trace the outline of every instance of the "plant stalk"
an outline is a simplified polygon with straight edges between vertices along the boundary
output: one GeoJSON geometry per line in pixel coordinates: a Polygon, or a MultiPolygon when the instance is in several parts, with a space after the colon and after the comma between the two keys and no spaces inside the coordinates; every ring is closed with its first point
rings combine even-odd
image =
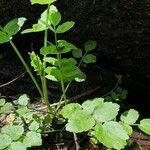
{"type": "Polygon", "coordinates": [[[36,87],[38,91],[41,96],[42,98],[43,96],[43,94],[41,89],[36,80],[28,66],[24,59],[15,45],[11,39],[10,41],[9,41],[14,50],[21,61],[29,74],[36,87]]]}

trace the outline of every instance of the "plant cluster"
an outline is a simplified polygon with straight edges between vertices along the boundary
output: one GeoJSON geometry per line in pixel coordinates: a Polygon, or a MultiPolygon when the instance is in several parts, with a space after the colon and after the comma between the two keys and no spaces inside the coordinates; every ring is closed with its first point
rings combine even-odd
{"type": "MultiPolygon", "coordinates": [[[[119,121],[117,117],[120,106],[116,103],[109,102],[105,102],[103,98],[98,98],[87,100],[81,105],[78,103],[69,103],[66,93],[72,81],[82,82],[86,80],[86,76],[80,68],[82,63],[92,63],[96,62],[96,58],[93,54],[89,53],[96,48],[97,44],[94,40],[89,40],[84,43],[84,49],[77,48],[75,45],[63,39],[58,39],[58,35],[68,31],[76,24],[72,21],[61,23],[62,17],[56,6],[52,5],[56,0],[31,0],[32,5],[33,4],[47,5],[47,9],[43,12],[37,22],[32,27],[21,32],[23,34],[38,32],[44,32],[44,36],[43,47],[39,50],[40,56],[33,51],[29,53],[31,61],[31,65],[34,69],[41,80],[41,83],[38,83],[30,68],[13,42],[13,37],[22,27],[26,19],[23,17],[14,19],[8,22],[4,27],[0,26],[0,44],[9,42],[22,62],[34,83],[43,101],[47,107],[47,111],[42,115],[30,108],[28,95],[21,95],[18,100],[12,103],[5,102],[5,99],[0,99],[0,115],[2,116],[9,113],[5,120],[5,122],[0,131],[0,149],[9,150],[26,149],[33,146],[38,146],[42,144],[41,135],[45,131],[50,130],[52,131],[51,125],[53,118],[60,120],[60,119],[65,120],[61,122],[66,124],[66,130],[75,133],[87,132],[89,136],[90,136],[109,148],[114,148],[118,150],[124,148],[130,135],[132,134],[132,126],[138,126],[144,133],[150,134],[150,119],[142,119],[138,125],[136,122],[139,116],[138,112],[136,110],[132,109],[122,114],[119,121]],[[47,87],[47,79],[55,82],[59,82],[62,90],[62,95],[59,101],[53,105],[49,99],[47,87]],[[54,43],[49,40],[49,31],[53,33],[54,37],[54,43]],[[64,54],[71,52],[73,57],[65,58],[64,54]]],[[[116,101],[121,98],[124,99],[127,93],[117,85],[114,90],[110,92],[110,96],[107,95],[106,100],[116,101]]],[[[118,79],[118,84],[120,81],[120,76],[118,79]]]]}

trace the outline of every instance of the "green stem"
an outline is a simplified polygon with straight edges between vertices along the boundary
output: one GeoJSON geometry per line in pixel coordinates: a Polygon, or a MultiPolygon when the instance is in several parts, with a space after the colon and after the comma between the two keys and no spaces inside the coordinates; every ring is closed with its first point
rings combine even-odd
{"type": "Polygon", "coordinates": [[[29,74],[35,85],[38,91],[42,98],[43,96],[43,94],[41,89],[40,88],[40,87],[37,82],[35,78],[32,73],[27,64],[23,58],[19,51],[11,39],[10,41],[9,41],[14,50],[23,64],[29,74]]]}
{"type": "MultiPolygon", "coordinates": [[[[62,74],[61,75],[61,85],[62,93],[65,103],[66,106],[67,102],[67,101],[65,89],[64,82],[62,74]]],[[[58,61],[58,66],[61,72],[62,72],[61,69],[61,63],[60,65],[61,59],[61,55],[58,51],[57,57],[58,61]]],[[[54,31],[55,43],[57,49],[57,36],[55,26],[54,29],[54,31]]]]}

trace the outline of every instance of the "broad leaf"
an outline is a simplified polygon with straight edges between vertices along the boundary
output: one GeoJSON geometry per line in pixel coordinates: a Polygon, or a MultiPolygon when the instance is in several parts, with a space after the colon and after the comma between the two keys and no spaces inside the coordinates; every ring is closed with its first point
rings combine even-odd
{"type": "Polygon", "coordinates": [[[39,122],[35,121],[31,122],[31,124],[29,125],[29,129],[30,131],[34,131],[38,130],[40,126],[39,122]]]}
{"type": "Polygon", "coordinates": [[[11,144],[9,148],[11,150],[27,150],[24,144],[18,141],[19,142],[15,142],[11,143],[11,144]]]}
{"type": "Polygon", "coordinates": [[[55,11],[51,13],[50,18],[50,22],[51,22],[53,26],[55,26],[59,24],[61,20],[61,14],[59,12],[55,12],[55,11]]]}
{"type": "Polygon", "coordinates": [[[1,98],[0,101],[0,107],[4,105],[6,100],[3,98],[1,98]]]}
{"type": "Polygon", "coordinates": [[[127,133],[129,136],[133,133],[133,130],[131,126],[130,125],[123,122],[119,122],[122,127],[127,133]]]}
{"type": "Polygon", "coordinates": [[[82,56],[82,50],[81,49],[77,49],[72,51],[72,55],[76,58],[81,58],[82,56]]]}
{"type": "Polygon", "coordinates": [[[4,149],[11,144],[12,140],[8,135],[0,133],[0,150],[3,150],[4,149]]]}
{"type": "Polygon", "coordinates": [[[96,56],[92,54],[87,54],[87,55],[83,57],[82,61],[87,64],[90,63],[95,63],[96,61],[96,56]]]}
{"type": "Polygon", "coordinates": [[[71,114],[75,114],[73,113],[79,110],[81,110],[81,105],[80,105],[77,103],[71,103],[66,105],[61,109],[60,113],[63,117],[68,119],[73,115],[71,114]]]}
{"type": "Polygon", "coordinates": [[[30,99],[27,94],[25,94],[21,95],[18,99],[18,101],[19,105],[26,106],[29,102],[30,99]]]}
{"type": "Polygon", "coordinates": [[[21,28],[26,20],[27,19],[22,17],[20,18],[16,18],[8,22],[4,27],[4,31],[11,37],[11,36],[16,34],[21,28]]]}
{"type": "Polygon", "coordinates": [[[144,119],[142,120],[141,120],[139,125],[138,126],[140,129],[141,130],[147,134],[150,135],[150,119],[144,119]]]}
{"type": "Polygon", "coordinates": [[[97,46],[97,42],[92,40],[88,40],[90,41],[86,41],[84,44],[84,48],[86,52],[88,52],[96,48],[97,46]]]}
{"type": "Polygon", "coordinates": [[[7,42],[11,40],[11,39],[9,35],[1,31],[0,32],[0,44],[6,43],[7,42]]]}
{"type": "Polygon", "coordinates": [[[127,124],[131,125],[135,123],[139,117],[139,114],[136,110],[132,109],[128,110],[130,111],[124,112],[121,116],[121,121],[127,124]]]}
{"type": "Polygon", "coordinates": [[[75,22],[71,21],[68,21],[58,26],[56,30],[56,33],[62,33],[66,32],[72,28],[74,26],[75,22]]]}
{"type": "Polygon", "coordinates": [[[31,4],[33,5],[34,4],[41,4],[41,5],[45,4],[49,4],[49,5],[55,2],[57,0],[31,0],[31,4]]]}
{"type": "Polygon", "coordinates": [[[89,115],[86,111],[80,110],[79,111],[75,111],[71,116],[69,119],[68,123],[66,125],[66,130],[72,132],[78,133],[87,131],[91,129],[92,129],[95,124],[95,120],[90,116],[92,115],[89,115]]]}
{"type": "Polygon", "coordinates": [[[8,102],[4,104],[0,109],[0,113],[7,113],[11,111],[13,107],[14,106],[10,103],[8,102]]]}
{"type": "Polygon", "coordinates": [[[100,123],[103,122],[109,121],[113,119],[115,119],[116,115],[117,116],[119,109],[119,105],[115,103],[109,102],[105,102],[104,105],[96,108],[93,114],[94,119],[98,122],[100,123]]]}
{"type": "Polygon", "coordinates": [[[24,128],[22,126],[16,125],[11,125],[13,126],[9,125],[4,126],[1,130],[1,132],[4,134],[6,134],[10,136],[12,140],[16,140],[20,138],[23,134],[24,132],[24,128]]]}
{"type": "Polygon", "coordinates": [[[42,142],[41,135],[42,134],[38,133],[31,131],[32,132],[28,132],[25,137],[23,141],[23,144],[27,147],[38,146],[42,145],[42,142]]]}
{"type": "Polygon", "coordinates": [[[58,53],[57,49],[55,45],[51,43],[51,44],[46,47],[42,47],[40,50],[40,54],[44,55],[53,54],[58,54],[58,53]]]}
{"type": "Polygon", "coordinates": [[[108,148],[113,148],[117,150],[120,150],[124,148],[127,143],[126,142],[127,139],[129,139],[129,137],[126,132],[118,122],[110,121],[111,122],[107,122],[102,125],[101,124],[97,124],[95,128],[95,136],[99,141],[100,142],[108,148]]]}
{"type": "Polygon", "coordinates": [[[86,100],[82,105],[83,110],[87,111],[89,114],[92,114],[97,107],[99,107],[103,106],[104,102],[104,99],[102,98],[97,98],[90,100],[86,100]]]}

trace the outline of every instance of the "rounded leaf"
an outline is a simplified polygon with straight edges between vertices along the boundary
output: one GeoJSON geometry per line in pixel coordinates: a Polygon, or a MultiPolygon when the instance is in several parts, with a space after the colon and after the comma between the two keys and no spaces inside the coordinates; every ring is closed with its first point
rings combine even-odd
{"type": "Polygon", "coordinates": [[[84,43],[84,48],[86,52],[88,52],[96,48],[97,46],[97,42],[93,40],[89,40],[84,43]]]}
{"type": "Polygon", "coordinates": [[[81,58],[82,56],[82,50],[81,49],[77,49],[72,51],[72,55],[76,58],[81,58]]]}
{"type": "Polygon", "coordinates": [[[138,126],[140,129],[141,130],[147,134],[150,135],[150,119],[144,119],[142,120],[141,120],[139,125],[138,126]]]}
{"type": "Polygon", "coordinates": [[[61,20],[61,14],[58,12],[53,11],[50,15],[50,22],[51,22],[53,26],[55,26],[59,24],[61,20]]]}
{"type": "Polygon", "coordinates": [[[26,148],[24,144],[18,141],[19,142],[15,142],[11,143],[10,148],[12,150],[26,150],[26,148]]]}
{"type": "Polygon", "coordinates": [[[12,141],[10,137],[8,135],[4,134],[1,134],[0,132],[0,150],[2,150],[9,146],[10,145],[12,141]]]}
{"type": "Polygon", "coordinates": [[[89,115],[86,111],[80,110],[79,111],[75,111],[71,116],[69,119],[68,123],[66,125],[66,130],[70,132],[73,132],[78,133],[87,131],[91,129],[92,129],[95,124],[95,120],[93,119],[91,115],[89,115]]]}
{"type": "Polygon", "coordinates": [[[8,102],[4,104],[0,109],[0,113],[6,113],[11,111],[13,107],[11,103],[8,102]]]}
{"type": "Polygon", "coordinates": [[[33,121],[29,126],[29,130],[31,131],[35,131],[39,129],[40,125],[37,121],[33,121]]]}
{"type": "Polygon", "coordinates": [[[16,125],[11,125],[13,126],[9,125],[7,125],[5,126],[1,129],[1,132],[4,134],[6,134],[10,136],[12,140],[16,140],[20,138],[24,132],[24,128],[22,126],[16,125]]]}
{"type": "Polygon", "coordinates": [[[4,105],[6,100],[3,98],[1,98],[0,101],[0,107],[4,105]]]}
{"type": "Polygon", "coordinates": [[[96,56],[92,54],[87,54],[87,55],[83,57],[82,61],[87,64],[90,63],[95,63],[96,61],[96,56]]]}
{"type": "Polygon", "coordinates": [[[130,111],[124,112],[121,116],[121,121],[127,124],[131,125],[135,123],[139,117],[139,114],[136,110],[132,109],[128,110],[130,111]]]}
{"type": "Polygon", "coordinates": [[[28,105],[26,104],[28,104],[30,99],[27,94],[25,94],[21,95],[18,99],[18,101],[19,105],[26,106],[28,105]]]}

